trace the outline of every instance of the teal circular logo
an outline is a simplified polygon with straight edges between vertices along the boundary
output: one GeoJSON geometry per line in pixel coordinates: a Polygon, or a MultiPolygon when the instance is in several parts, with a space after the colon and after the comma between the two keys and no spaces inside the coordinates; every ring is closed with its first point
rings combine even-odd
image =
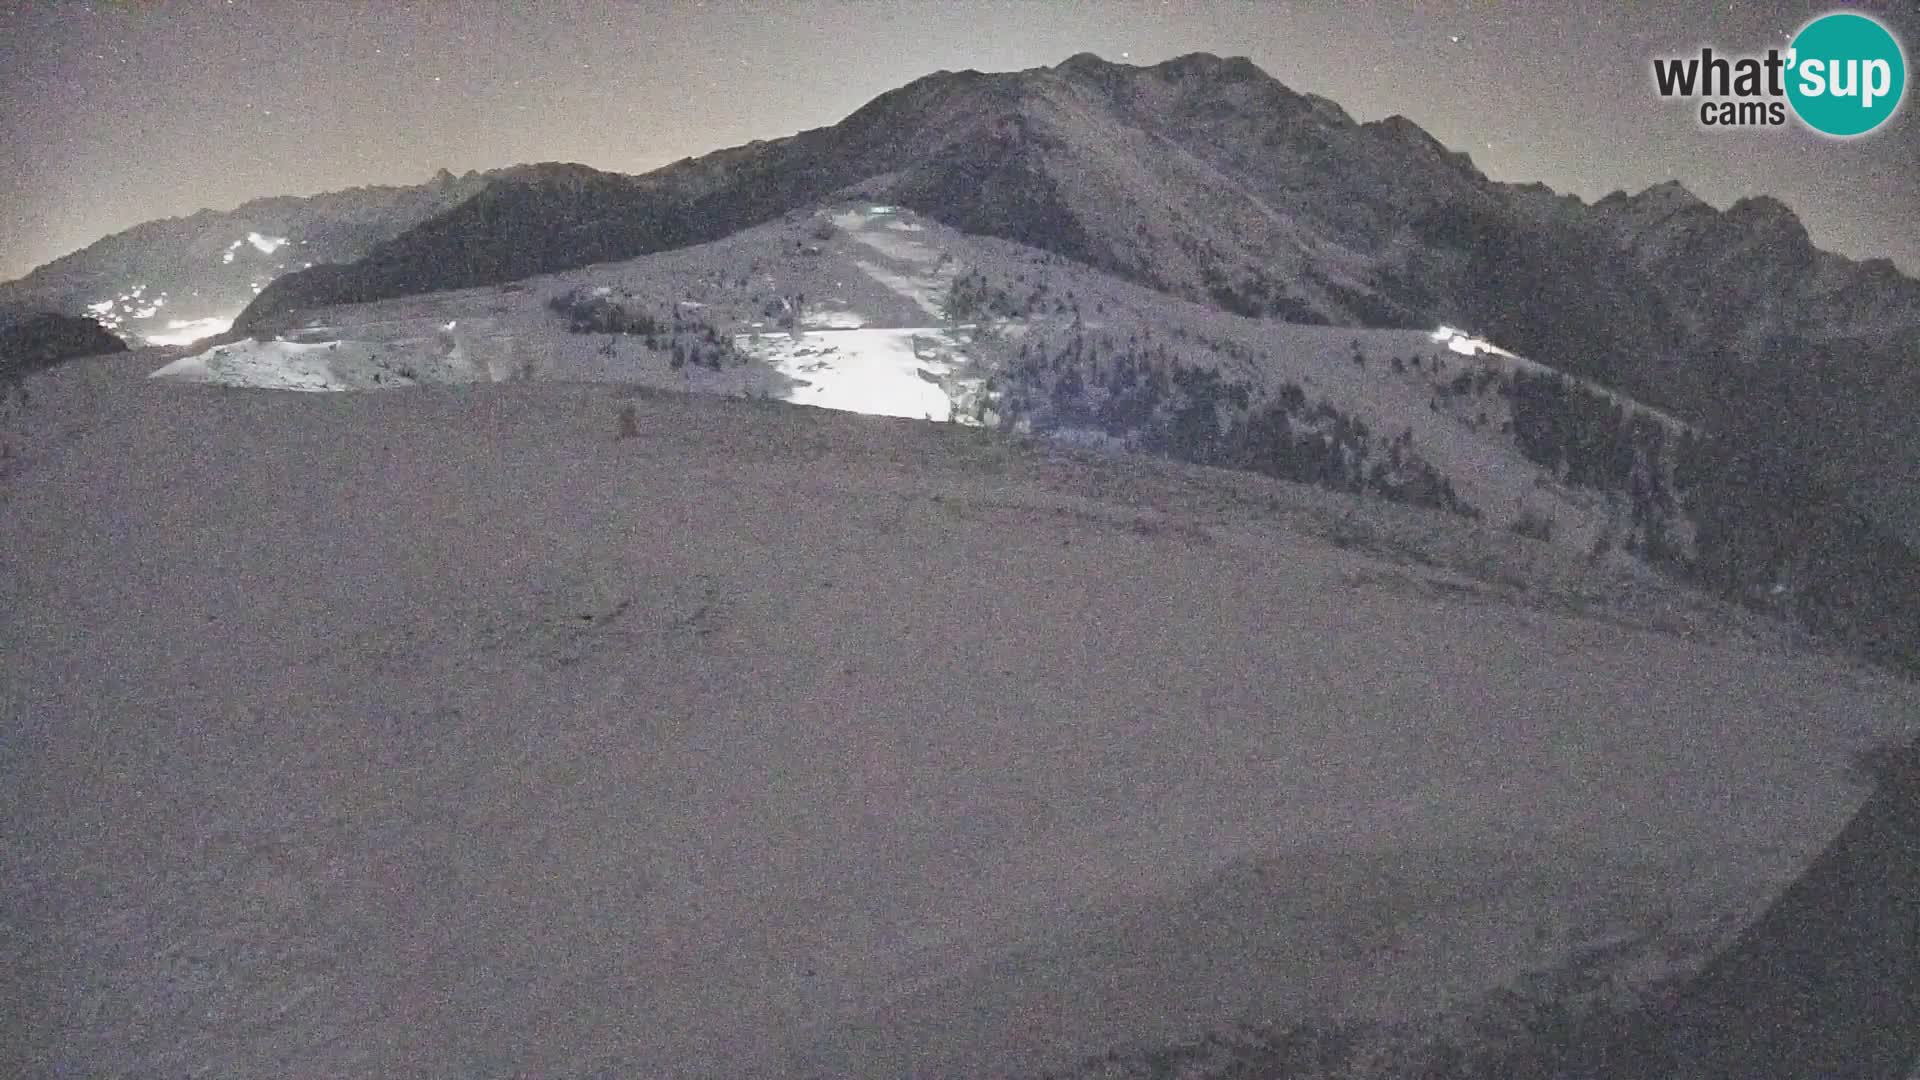
{"type": "Polygon", "coordinates": [[[1864,134],[1881,126],[1896,113],[1906,89],[1906,66],[1903,50],[1891,32],[1873,18],[1852,11],[1824,15],[1805,25],[1791,42],[1786,93],[1796,114],[1815,131],[1842,138],[1864,134]]]}

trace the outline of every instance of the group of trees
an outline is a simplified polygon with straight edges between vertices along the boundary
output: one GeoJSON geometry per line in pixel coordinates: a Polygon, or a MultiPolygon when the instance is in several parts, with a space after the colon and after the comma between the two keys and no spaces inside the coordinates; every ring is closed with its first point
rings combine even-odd
{"type": "Polygon", "coordinates": [[[1222,309],[1234,314],[1252,318],[1274,317],[1292,323],[1326,325],[1330,321],[1300,298],[1294,296],[1260,269],[1254,268],[1237,281],[1228,278],[1216,265],[1206,266],[1204,281],[1208,298],[1222,309]]]}
{"type": "MultiPolygon", "coordinates": [[[[1815,479],[1807,463],[1773,451],[1765,432],[1730,429],[1711,435],[1665,421],[1583,381],[1549,370],[1502,371],[1489,365],[1451,373],[1434,364],[1435,401],[1504,396],[1515,448],[1564,483],[1617,496],[1629,507],[1625,531],[1609,540],[1719,596],[1776,612],[1871,656],[1920,669],[1920,559],[1815,479]]],[[[1081,302],[1040,282],[1022,296],[975,273],[957,279],[949,313],[958,319],[1071,313],[1074,323],[1050,342],[1035,333],[1002,365],[988,392],[1001,423],[1099,431],[1148,452],[1478,517],[1443,473],[1419,455],[1408,431],[1385,440],[1326,401],[1311,402],[1296,383],[1266,394],[1221,371],[1222,360],[1259,365],[1250,350],[1181,333],[1157,342],[1149,330],[1126,338],[1089,332],[1078,319],[1081,302]],[[1214,361],[1202,367],[1180,357],[1196,348],[1209,348],[1214,361]]],[[[1258,283],[1251,290],[1222,283],[1238,305],[1250,309],[1258,283]]],[[[1551,535],[1550,521],[1528,522],[1533,534],[1551,535]]],[[[1411,365],[1388,363],[1403,375],[1411,365]]]]}
{"type": "MultiPolygon", "coordinates": [[[[1519,452],[1564,483],[1618,496],[1628,508],[1626,528],[1608,540],[1720,596],[1777,612],[1872,655],[1920,668],[1920,559],[1816,480],[1806,463],[1764,449],[1774,444],[1764,432],[1728,430],[1710,436],[1669,422],[1578,379],[1549,370],[1502,371],[1489,365],[1448,373],[1435,364],[1435,400],[1505,397],[1509,431],[1519,452]]],[[[1297,482],[1477,516],[1443,473],[1419,455],[1408,432],[1384,440],[1327,402],[1310,402],[1296,383],[1267,394],[1221,371],[1222,358],[1259,365],[1250,351],[1180,333],[1158,342],[1149,331],[1120,340],[1087,331],[1078,319],[1082,302],[1039,282],[1026,291],[995,287],[977,271],[957,278],[948,313],[956,318],[1073,315],[1073,325],[1050,342],[1033,334],[1000,369],[988,392],[1001,423],[1100,431],[1140,449],[1188,461],[1250,470],[1297,482]],[[1209,347],[1214,361],[1203,366],[1185,362],[1179,354],[1209,347]]],[[[1216,282],[1223,307],[1251,314],[1261,291],[1257,282],[1216,282]]],[[[1411,365],[1387,361],[1403,375],[1411,365]]]]}
{"type": "MultiPolygon", "coordinates": [[[[1565,484],[1626,496],[1630,509],[1630,527],[1624,545],[1656,562],[1669,563],[1683,557],[1675,540],[1681,507],[1674,491],[1686,474],[1685,460],[1693,434],[1683,434],[1671,449],[1669,430],[1662,421],[1641,411],[1627,408],[1620,400],[1554,372],[1522,370],[1512,372],[1499,384],[1511,407],[1511,429],[1517,448],[1529,460],[1549,470],[1565,484]]],[[[1485,375],[1460,374],[1448,388],[1455,392],[1483,387],[1485,375]]]]}
{"type": "Polygon", "coordinates": [[[1023,301],[1016,301],[1004,286],[993,286],[983,272],[970,270],[955,277],[950,286],[945,304],[945,317],[955,321],[966,321],[982,317],[995,318],[1009,318],[1033,314],[1040,306],[1046,295],[1047,288],[1044,282],[1039,283],[1023,301]]]}
{"type": "Polygon", "coordinates": [[[1511,403],[1512,433],[1522,455],[1560,476],[1568,485],[1614,492],[1626,489],[1644,453],[1658,459],[1664,429],[1654,422],[1642,423],[1618,401],[1554,373],[1515,371],[1503,387],[1511,403]]]}
{"type": "MultiPolygon", "coordinates": [[[[1482,397],[1494,386],[1503,384],[1504,378],[1501,372],[1492,366],[1483,366],[1479,368],[1460,371],[1448,382],[1438,387],[1438,395],[1442,397],[1482,397]]],[[[1445,371],[1444,361],[1435,357],[1435,373],[1439,374],[1445,371]]]]}
{"type": "MultiPolygon", "coordinates": [[[[1813,471],[1813,463],[1783,447],[1755,422],[1725,423],[1710,433],[1686,427],[1675,433],[1659,420],[1561,374],[1520,371],[1501,383],[1512,408],[1512,430],[1520,452],[1569,484],[1626,496],[1632,511],[1627,547],[1711,594],[1775,614],[1870,657],[1920,672],[1920,556],[1880,527],[1813,471]],[[1676,540],[1682,523],[1692,528],[1691,551],[1676,540]]],[[[1456,393],[1472,388],[1461,375],[1447,389],[1456,393]]]]}
{"type": "Polygon", "coordinates": [[[1162,344],[1098,345],[1078,331],[1054,348],[1025,344],[995,382],[995,408],[1005,426],[1024,421],[1038,431],[1067,428],[1097,430],[1147,451],[1185,461],[1254,471],[1286,480],[1477,516],[1477,511],[1458,496],[1449,478],[1418,454],[1409,431],[1381,443],[1364,422],[1323,401],[1310,403],[1300,385],[1288,381],[1272,394],[1261,394],[1244,381],[1225,377],[1217,369],[1184,363],[1162,344]]]}
{"type": "MultiPolygon", "coordinates": [[[[946,313],[949,318],[963,320],[979,317],[1015,318],[1049,314],[1082,316],[1081,300],[1071,291],[1055,292],[1043,276],[1028,286],[1024,274],[1018,275],[1015,289],[993,284],[983,272],[972,270],[956,277],[949,288],[946,313]]],[[[1208,296],[1225,311],[1249,317],[1278,317],[1294,323],[1325,324],[1329,321],[1257,269],[1237,286],[1215,271],[1208,272],[1208,296]]],[[[1094,314],[1101,313],[1105,305],[1096,299],[1094,314]]]]}
{"type": "Polygon", "coordinates": [[[1684,451],[1684,506],[1696,529],[1695,558],[1683,569],[1701,587],[1725,598],[1785,614],[1809,630],[1851,646],[1866,655],[1920,673],[1920,556],[1860,511],[1844,495],[1813,474],[1807,463],[1770,444],[1760,435],[1728,429],[1691,442],[1684,451]]]}
{"type": "Polygon", "coordinates": [[[715,370],[747,363],[750,359],[736,347],[731,339],[705,320],[682,310],[677,304],[664,315],[641,306],[633,297],[623,295],[620,299],[577,289],[551,297],[547,307],[568,319],[569,332],[580,334],[603,334],[641,338],[646,349],[669,354],[671,366],[677,370],[689,364],[715,370]]]}

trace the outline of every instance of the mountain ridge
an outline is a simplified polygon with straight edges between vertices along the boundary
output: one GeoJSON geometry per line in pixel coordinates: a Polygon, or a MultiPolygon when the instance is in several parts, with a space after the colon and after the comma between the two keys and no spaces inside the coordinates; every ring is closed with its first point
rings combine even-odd
{"type": "Polygon", "coordinates": [[[180,331],[223,329],[268,283],[290,268],[351,262],[378,244],[474,196],[495,180],[558,174],[575,167],[559,163],[537,163],[456,175],[443,168],[426,182],[410,185],[366,185],[302,196],[278,195],[252,199],[226,210],[209,208],[143,222],[101,238],[0,285],[0,306],[95,318],[134,341],[175,339],[184,344],[180,331]]]}
{"type": "MultiPolygon", "coordinates": [[[[1245,59],[1191,53],[1146,68],[1115,64],[1083,51],[1054,66],[1007,73],[935,72],[878,96],[839,123],[675,163],[632,180],[635,206],[606,206],[598,216],[623,224],[614,237],[569,256],[499,260],[492,271],[450,279],[464,285],[535,265],[542,272],[716,238],[861,182],[876,197],[896,185],[904,204],[947,222],[1034,244],[1179,295],[1219,300],[1224,292],[1283,316],[1374,326],[1434,315],[1436,307],[1476,319],[1497,305],[1450,287],[1446,258],[1408,266],[1406,223],[1445,204],[1613,240],[1645,278],[1673,269],[1648,226],[1617,210],[1671,190],[1660,184],[1634,197],[1617,192],[1593,203],[1549,193],[1560,214],[1530,215],[1515,211],[1544,189],[1495,182],[1404,116],[1357,123],[1333,102],[1292,91],[1245,59]],[[1005,183],[969,200],[952,199],[987,163],[1035,188],[1027,216],[1007,211],[1005,183]],[[1147,162],[1188,187],[1169,199],[1152,176],[1120,176],[1098,138],[1117,134],[1128,144],[1127,160],[1147,162]],[[1150,232],[1128,236],[1124,227],[1091,228],[1103,184],[1150,232]],[[1193,204],[1213,210],[1209,194],[1225,198],[1233,228],[1195,229],[1193,204]],[[1197,235],[1190,249],[1157,234],[1158,213],[1168,214],[1167,231],[1197,235]],[[1252,240],[1215,235],[1252,226],[1252,240]],[[1267,213],[1246,208],[1246,194],[1256,194],[1267,213]],[[648,218],[691,218],[678,225],[648,218]]],[[[1893,326],[1920,325],[1920,285],[1884,261],[1865,263],[1825,254],[1817,260],[1823,292],[1861,296],[1856,311],[1874,315],[1876,338],[1893,326]]],[[[1714,210],[1674,183],[1720,246],[1741,238],[1806,259],[1811,248],[1796,215],[1773,199],[1743,200],[1725,212],[1714,210]],[[1785,237],[1762,235],[1769,226],[1784,226],[1785,237]]],[[[428,245],[410,255],[404,245],[384,250],[378,262],[423,264],[420,272],[369,271],[350,290],[366,298],[430,285],[428,245]]],[[[254,305],[248,326],[276,307],[340,298],[294,278],[254,305]]],[[[566,222],[562,196],[524,188],[511,196],[566,222]]],[[[1694,261],[1712,252],[1686,248],[1674,257],[1694,261]]],[[[467,246],[485,242],[484,229],[467,229],[467,246]]],[[[1669,328],[1655,325],[1645,337],[1661,341],[1669,328]]]]}

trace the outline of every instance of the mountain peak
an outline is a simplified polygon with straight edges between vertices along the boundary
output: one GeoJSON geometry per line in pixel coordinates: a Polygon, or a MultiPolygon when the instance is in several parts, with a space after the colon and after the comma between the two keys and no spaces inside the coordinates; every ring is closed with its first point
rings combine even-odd
{"type": "Polygon", "coordinates": [[[1053,70],[1069,74],[1112,76],[1120,73],[1150,71],[1173,78],[1195,77],[1220,79],[1230,81],[1272,78],[1245,56],[1222,57],[1209,52],[1199,51],[1179,55],[1150,66],[1146,66],[1110,61],[1091,51],[1081,51],[1060,62],[1053,70]]]}
{"type": "Polygon", "coordinates": [[[1648,187],[1639,194],[1631,198],[1636,202],[1668,205],[1677,208],[1707,204],[1677,179],[1670,179],[1648,187]]]}
{"type": "Polygon", "coordinates": [[[1797,249],[1813,250],[1810,238],[1804,226],[1794,212],[1778,199],[1763,195],[1739,199],[1726,211],[1725,221],[1763,235],[1770,239],[1797,249]]]}
{"type": "Polygon", "coordinates": [[[1437,145],[1437,141],[1415,122],[1403,115],[1396,113],[1367,125],[1388,134],[1420,142],[1431,142],[1437,145]]]}
{"type": "Polygon", "coordinates": [[[1595,203],[1594,208],[1606,214],[1627,214],[1634,220],[1644,221],[1674,218],[1682,215],[1697,216],[1700,212],[1713,213],[1712,207],[1676,179],[1670,179],[1650,186],[1632,196],[1621,190],[1616,190],[1595,203]]]}
{"type": "Polygon", "coordinates": [[[1094,52],[1082,51],[1071,56],[1057,65],[1055,70],[1072,71],[1102,71],[1123,66],[1106,60],[1094,52]]]}
{"type": "Polygon", "coordinates": [[[1207,52],[1192,52],[1169,59],[1155,66],[1156,70],[1176,76],[1194,75],[1198,76],[1235,79],[1262,78],[1269,77],[1246,56],[1223,57],[1207,52]]]}
{"type": "Polygon", "coordinates": [[[1791,209],[1778,199],[1767,195],[1740,198],[1727,211],[1728,216],[1758,223],[1783,224],[1789,223],[1798,224],[1798,219],[1791,209]]]}
{"type": "Polygon", "coordinates": [[[1362,125],[1363,129],[1401,145],[1445,161],[1455,168],[1473,176],[1480,175],[1467,153],[1451,150],[1418,124],[1403,115],[1395,114],[1378,121],[1372,121],[1362,125]]]}

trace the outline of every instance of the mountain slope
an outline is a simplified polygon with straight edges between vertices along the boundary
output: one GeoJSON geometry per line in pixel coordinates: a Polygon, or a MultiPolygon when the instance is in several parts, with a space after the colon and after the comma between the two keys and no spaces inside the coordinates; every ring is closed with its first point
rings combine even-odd
{"type": "MultiPolygon", "coordinates": [[[[1793,214],[1772,200],[1748,200],[1720,213],[1670,184],[1588,205],[1537,186],[1496,184],[1403,117],[1358,125],[1334,103],[1292,91],[1245,60],[1194,54],[1146,68],[1112,64],[1082,53],[1053,68],[997,74],[938,72],[881,96],[836,125],[675,164],[637,179],[594,173],[503,186],[382,246],[359,264],[292,275],[268,289],[240,320],[242,330],[269,330],[295,309],[485,284],[710,241],[841,193],[904,205],[954,227],[1037,246],[1162,291],[1248,314],[1351,326],[1465,325],[1533,358],[1604,381],[1697,421],[1710,422],[1758,364],[1785,370],[1818,347],[1847,354],[1820,372],[1830,398],[1862,407],[1919,393],[1920,285],[1881,261],[1858,263],[1813,249],[1793,214]]],[[[1857,440],[1840,437],[1844,457],[1863,457],[1857,440]]]]}
{"type": "MultiPolygon", "coordinates": [[[[1854,490],[1915,484],[1902,465],[1920,453],[1911,411],[1920,400],[1920,287],[1880,263],[1855,263],[1812,249],[1800,224],[1777,202],[1750,199],[1720,213],[1671,185],[1589,206],[1541,188],[1495,184],[1403,118],[1359,125],[1333,104],[1291,91],[1244,60],[1194,55],[1139,69],[1080,54],[1053,68],[1000,74],[938,73],[881,96],[836,126],[710,155],[633,179],[588,172],[503,186],[384,245],[359,263],[294,274],[270,287],[240,320],[240,332],[267,335],[296,323],[301,309],[497,282],[721,238],[841,196],[897,204],[949,225],[1038,247],[1162,292],[1246,315],[1349,327],[1465,326],[1536,362],[1607,385],[1707,432],[1715,452],[1696,455],[1694,520],[1715,522],[1713,559],[1680,564],[1731,597],[1789,597],[1822,610],[1813,622],[1900,646],[1894,654],[1911,660],[1920,644],[1920,596],[1908,596],[1913,554],[1886,536],[1901,525],[1854,490]],[[1872,579],[1896,583],[1887,601],[1867,603],[1872,579]]],[[[1531,453],[1575,487],[1602,484],[1664,514],[1676,487],[1634,480],[1627,420],[1603,400],[1534,385],[1531,453]]],[[[1283,466],[1309,476],[1353,475],[1354,466],[1317,452],[1283,466]]],[[[1042,399],[1062,390],[1056,369],[1023,388],[1042,399]]],[[[1188,447],[1212,462],[1218,447],[1188,447]]]]}
{"type": "Polygon", "coordinates": [[[1595,383],[1456,335],[1304,325],[1243,317],[1128,283],[1034,248],[958,234],[908,210],[856,202],[807,210],[712,243],[505,285],[311,310],[278,341],[233,342],[155,373],[168,377],[300,388],[371,388],[454,379],[600,379],[817,404],[926,419],[984,423],[1081,444],[1144,451],[1467,515],[1603,562],[1656,567],[1892,665],[1920,669],[1920,560],[1771,433],[1706,431],[1595,383]]]}
{"type": "Polygon", "coordinates": [[[0,524],[0,713],[0,814],[10,877],[0,980],[32,988],[0,1053],[5,1075],[1025,1076],[1132,1042],[1174,1040],[1232,1022],[1420,1014],[1630,936],[1659,954],[1691,954],[1790,880],[1861,801],[1845,767],[1854,749],[1912,730],[1913,688],[1830,660],[1731,638],[1709,617],[1698,639],[1528,600],[1530,544],[1445,515],[1420,515],[1224,470],[1056,453],[950,427],[595,385],[490,385],[357,394],[273,394],[145,380],[152,355],[81,360],[32,376],[34,442],[0,524]],[[1393,554],[1401,529],[1505,559],[1511,590],[1393,554]]]}
{"type": "Polygon", "coordinates": [[[1642,1039],[1652,1050],[1640,1075],[1819,1076],[1908,1076],[1920,1063],[1920,908],[1913,902],[1920,885],[1920,743],[1885,757],[1889,765],[1865,804],[1813,863],[1734,944],[1672,998],[1660,1023],[1642,1039]]]}
{"type": "Polygon", "coordinates": [[[371,186],[305,197],[286,196],[257,199],[229,211],[204,210],[189,216],[151,221],[111,235],[0,286],[0,304],[91,317],[136,341],[184,342],[222,331],[273,279],[302,267],[353,262],[382,242],[451,209],[500,179],[548,174],[560,167],[535,165],[455,176],[444,170],[430,182],[409,186],[371,186]]]}
{"type": "Polygon", "coordinates": [[[12,314],[0,310],[0,377],[17,379],[25,374],[77,357],[125,351],[126,344],[92,320],[45,312],[12,314]]]}
{"type": "MultiPolygon", "coordinates": [[[[1521,510],[1554,520],[1557,542],[1587,553],[1603,533],[1629,549],[1639,541],[1623,492],[1572,491],[1517,449],[1514,420],[1531,416],[1506,400],[1517,374],[1537,367],[1423,331],[1342,329],[1245,318],[1128,283],[1031,247],[960,233],[904,208],[838,203],[705,244],[512,284],[313,310],[278,341],[230,342],[155,373],[160,377],[292,387],[327,384],[311,364],[327,364],[334,389],[489,378],[604,379],[974,423],[1244,468],[1474,515],[1504,526],[1521,510]]],[[[1646,449],[1647,474],[1670,477],[1675,461],[1665,446],[1646,449]]],[[[1679,432],[1678,424],[1628,404],[1647,427],[1679,432]]]]}
{"type": "MultiPolygon", "coordinates": [[[[1395,123],[1356,125],[1331,103],[1294,94],[1247,63],[1197,55],[1150,68],[1126,68],[1081,55],[1055,68],[999,75],[939,72],[878,98],[838,125],[677,164],[623,184],[607,177],[589,194],[532,184],[500,194],[517,206],[487,215],[467,206],[383,248],[358,267],[291,277],[253,306],[241,326],[259,328],[275,310],[485,283],[718,238],[856,185],[862,196],[899,202],[949,224],[1042,247],[1190,298],[1244,294],[1243,306],[1321,321],[1365,322],[1376,305],[1359,250],[1384,245],[1376,225],[1483,183],[1469,165],[1395,123]],[[539,222],[556,234],[594,227],[579,245],[533,243],[510,226],[515,221],[539,222]],[[1375,189],[1359,209],[1322,196],[1343,186],[1375,189]],[[1413,155],[1440,177],[1405,178],[1401,156],[1413,155]],[[1258,118],[1248,131],[1228,121],[1244,114],[1258,118]]],[[[1388,299],[1388,312],[1418,322],[1388,299]]]]}

